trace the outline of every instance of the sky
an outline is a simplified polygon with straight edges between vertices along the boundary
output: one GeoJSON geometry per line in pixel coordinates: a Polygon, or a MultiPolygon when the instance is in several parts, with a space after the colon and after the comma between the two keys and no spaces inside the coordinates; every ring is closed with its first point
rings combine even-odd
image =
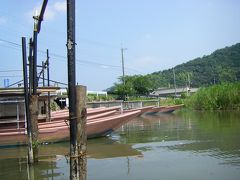
{"type": "MultiPolygon", "coordinates": [[[[140,74],[145,75],[153,72],[165,70],[193,59],[207,55],[218,49],[233,45],[240,42],[240,0],[130,0],[76,0],[76,79],[77,83],[87,86],[87,90],[96,91],[104,90],[114,85],[122,74],[121,53],[121,48],[124,48],[125,75],[129,75],[140,74]]],[[[0,74],[0,87],[4,87],[4,79],[8,79],[10,84],[14,83],[22,79],[22,62],[21,37],[26,37],[28,42],[29,38],[33,36],[33,15],[40,10],[43,0],[9,0],[3,2],[0,7],[0,55],[1,59],[0,74]]],[[[39,65],[46,60],[46,50],[49,49],[50,63],[50,79],[53,80],[67,83],[67,51],[66,47],[67,33],[66,0],[49,0],[47,6],[40,32],[38,35],[38,63],[39,65]]]]}

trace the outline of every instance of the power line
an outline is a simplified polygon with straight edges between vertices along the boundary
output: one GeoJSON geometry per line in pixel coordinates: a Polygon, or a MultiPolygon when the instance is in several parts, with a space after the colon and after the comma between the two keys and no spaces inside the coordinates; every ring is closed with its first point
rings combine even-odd
{"type": "Polygon", "coordinates": [[[22,70],[1,70],[0,73],[11,72],[22,72],[22,70]]]}
{"type": "Polygon", "coordinates": [[[20,75],[9,75],[7,76],[0,76],[0,78],[4,78],[13,77],[23,77],[20,75]]]}
{"type": "MultiPolygon", "coordinates": [[[[100,63],[93,61],[85,60],[77,58],[76,61],[77,62],[84,64],[100,66],[100,67],[115,68],[121,69],[122,67],[119,65],[115,65],[100,63]]],[[[20,51],[21,49],[21,45],[17,43],[10,41],[0,38],[0,41],[13,45],[14,47],[18,47],[20,51]]],[[[54,53],[51,53],[51,58],[54,57],[52,58],[56,57],[54,58],[60,58],[65,60],[68,58],[65,56],[54,53]]],[[[143,73],[135,69],[127,67],[124,68],[127,69],[131,71],[135,71],[134,72],[142,74],[143,73]]],[[[45,56],[46,52],[42,50],[38,50],[38,53],[44,54],[45,56]]],[[[60,59],[56,59],[54,60],[58,60],[60,59]]],[[[11,48],[10,46],[9,48],[11,48]]]]}

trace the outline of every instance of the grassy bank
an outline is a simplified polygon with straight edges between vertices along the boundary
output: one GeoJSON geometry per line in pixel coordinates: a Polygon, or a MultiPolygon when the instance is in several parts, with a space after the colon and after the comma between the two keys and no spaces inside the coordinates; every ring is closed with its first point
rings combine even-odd
{"type": "Polygon", "coordinates": [[[185,100],[185,105],[190,108],[192,109],[201,110],[231,110],[236,109],[240,110],[240,83],[232,83],[230,84],[226,84],[216,85],[209,87],[205,87],[198,90],[198,92],[193,95],[185,100]]]}

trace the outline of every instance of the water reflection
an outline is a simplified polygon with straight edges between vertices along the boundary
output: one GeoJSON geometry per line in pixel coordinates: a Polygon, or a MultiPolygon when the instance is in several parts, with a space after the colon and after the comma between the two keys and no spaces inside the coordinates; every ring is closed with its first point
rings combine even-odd
{"type": "MultiPolygon", "coordinates": [[[[142,116],[134,119],[119,129],[109,137],[90,140],[88,142],[88,179],[153,179],[180,179],[240,179],[240,143],[239,139],[240,135],[240,112],[196,112],[180,111],[174,114],[159,114],[154,116],[148,115],[142,116]]],[[[35,179],[69,179],[69,164],[67,155],[69,151],[69,143],[55,143],[41,146],[39,163],[32,168],[27,165],[26,153],[27,147],[0,149],[0,178],[5,179],[35,179]]]]}
{"type": "Polygon", "coordinates": [[[37,179],[42,178],[40,179],[48,178],[52,177],[51,178],[60,176],[64,175],[64,171],[60,172],[59,170],[58,172],[59,167],[58,160],[59,160],[63,158],[61,157],[57,160],[57,156],[49,156],[47,157],[40,157],[38,164],[34,165],[34,168],[33,166],[29,166],[27,162],[27,157],[22,157],[6,159],[2,159],[0,160],[1,176],[3,179],[31,179],[37,179]]]}
{"type": "MultiPolygon", "coordinates": [[[[169,115],[167,114],[161,114],[154,116],[144,116],[139,119],[135,119],[126,125],[122,129],[118,129],[121,136],[121,142],[128,143],[138,143],[161,142],[162,145],[170,150],[183,151],[190,151],[194,153],[204,153],[208,152],[208,155],[213,157],[225,159],[227,163],[231,163],[240,166],[240,143],[239,139],[240,135],[240,112],[233,111],[223,112],[190,112],[182,111],[178,113],[169,115]],[[163,142],[173,142],[171,144],[163,142]]],[[[144,151],[151,150],[153,146],[143,146],[138,150],[144,151]]]]}
{"type": "MultiPolygon", "coordinates": [[[[34,167],[28,166],[27,161],[27,147],[9,148],[4,148],[0,149],[0,170],[1,168],[0,176],[5,178],[3,179],[15,179],[17,176],[20,179],[45,179],[57,177],[64,177],[68,180],[69,168],[69,160],[68,156],[69,148],[69,143],[59,143],[44,145],[41,146],[39,150],[39,161],[34,167]]],[[[133,149],[131,145],[127,144],[122,144],[109,138],[98,138],[100,139],[88,140],[88,146],[87,155],[89,159],[102,159],[107,158],[126,157],[127,163],[128,172],[130,171],[130,167],[129,156],[137,156],[141,157],[141,152],[135,149],[133,149]]]]}

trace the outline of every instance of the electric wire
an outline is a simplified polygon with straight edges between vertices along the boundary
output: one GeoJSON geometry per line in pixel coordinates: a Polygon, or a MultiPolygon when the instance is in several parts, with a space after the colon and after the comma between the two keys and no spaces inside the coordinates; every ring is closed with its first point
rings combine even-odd
{"type": "MultiPolygon", "coordinates": [[[[91,65],[99,66],[103,68],[116,68],[120,69],[123,67],[119,65],[115,65],[100,63],[93,61],[85,60],[77,58],[76,57],[76,62],[78,62],[82,64],[86,64],[91,65]]],[[[17,43],[10,41],[0,38],[0,43],[1,41],[12,45],[15,47],[18,47],[20,51],[21,49],[21,45],[17,43]]],[[[51,53],[51,57],[49,58],[55,57],[56,59],[54,60],[59,60],[56,58],[60,58],[66,60],[67,60],[67,57],[65,56],[54,53],[51,53]]],[[[126,67],[124,68],[130,71],[133,71],[137,73],[138,73],[142,74],[141,73],[140,71],[132,68],[126,67]]],[[[46,52],[42,50],[41,50],[38,49],[38,53],[44,54],[45,56],[46,52]]],[[[27,48],[29,48],[28,46],[30,45],[28,45],[27,48]]],[[[1,43],[0,46],[2,45],[1,43]]]]}

